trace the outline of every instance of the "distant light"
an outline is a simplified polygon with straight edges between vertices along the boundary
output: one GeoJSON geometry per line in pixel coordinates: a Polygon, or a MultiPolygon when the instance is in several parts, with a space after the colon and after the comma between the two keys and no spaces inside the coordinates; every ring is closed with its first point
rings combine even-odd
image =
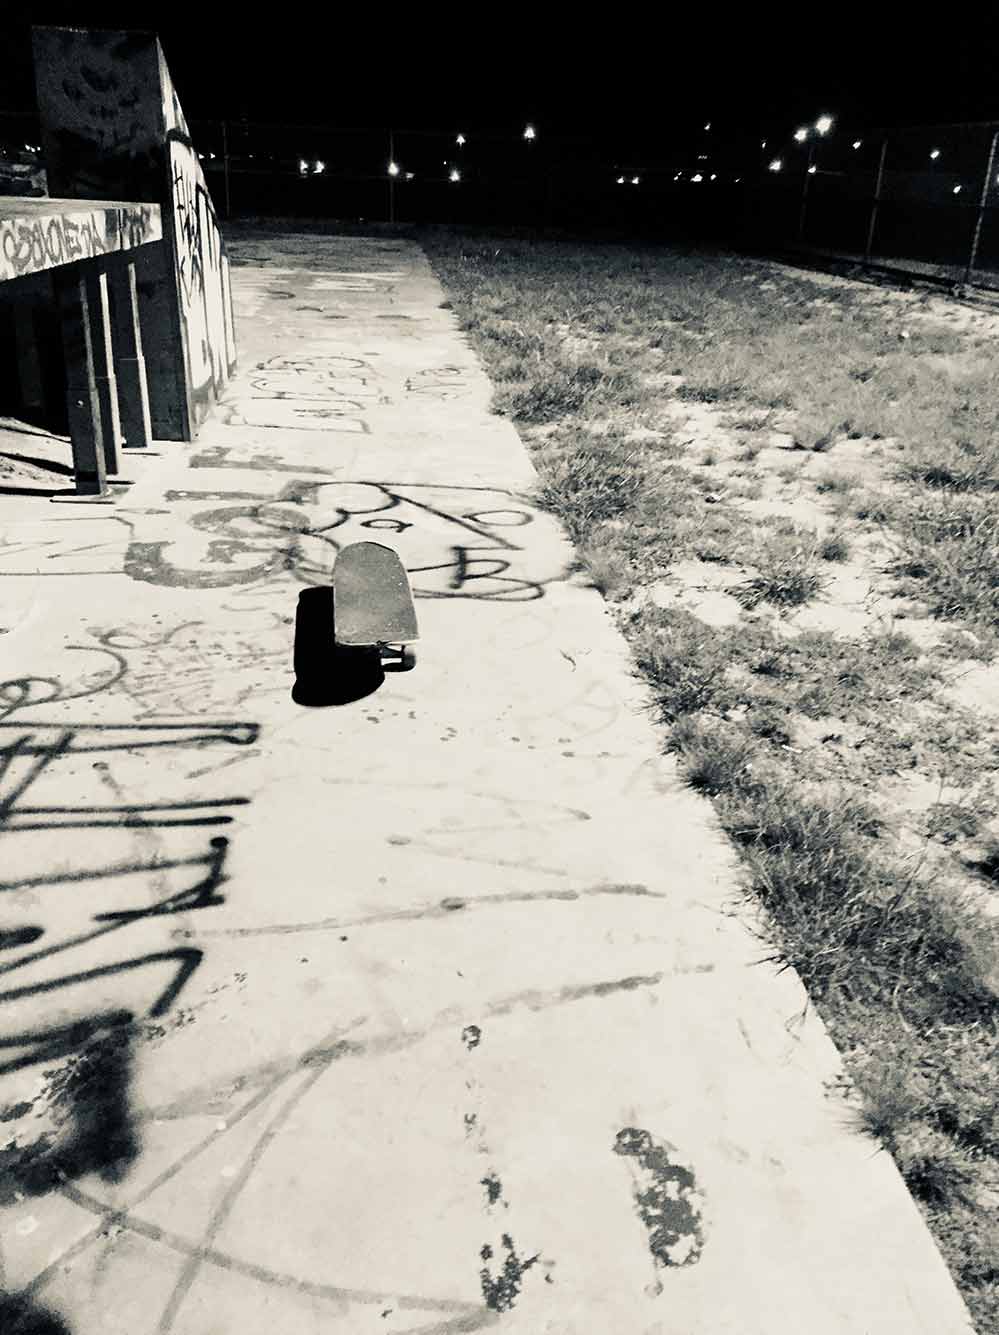
{"type": "Polygon", "coordinates": [[[816,174],[818,168],[814,165],[810,165],[808,169],[808,174],[816,174]]]}
{"type": "Polygon", "coordinates": [[[940,150],[935,148],[930,152],[930,160],[936,160],[940,155],[940,150]]]}
{"type": "Polygon", "coordinates": [[[821,135],[825,135],[831,130],[834,123],[833,118],[828,115],[822,115],[817,120],[815,124],[816,131],[821,135]]]}
{"type": "Polygon", "coordinates": [[[408,181],[414,179],[414,173],[410,172],[405,172],[405,179],[408,181]]]}
{"type": "Polygon", "coordinates": [[[769,164],[769,170],[773,172],[779,172],[782,168],[783,164],[781,158],[774,158],[769,164]]]}
{"type": "Polygon", "coordinates": [[[633,185],[637,185],[641,182],[639,176],[634,176],[636,177],[631,178],[631,182],[633,185]]]}
{"type": "Polygon", "coordinates": [[[711,129],[711,122],[707,122],[709,123],[705,123],[704,127],[703,127],[705,131],[710,131],[711,129]]]}
{"type": "Polygon", "coordinates": [[[449,180],[454,183],[461,181],[461,173],[456,169],[452,169],[449,175],[449,180]]]}
{"type": "Polygon", "coordinates": [[[765,149],[767,145],[767,141],[765,140],[761,142],[761,149],[765,149]]]}
{"type": "Polygon", "coordinates": [[[400,169],[397,163],[391,160],[388,165],[388,174],[393,177],[400,175],[400,169]]]}
{"type": "Polygon", "coordinates": [[[712,174],[711,173],[710,178],[711,181],[715,181],[717,178],[716,174],[712,174]]]}
{"type": "Polygon", "coordinates": [[[325,171],[326,163],[321,160],[316,160],[313,167],[314,174],[321,174],[325,171]]]}
{"type": "Polygon", "coordinates": [[[210,160],[214,160],[216,157],[216,153],[212,151],[210,151],[208,155],[210,160]]]}
{"type": "Polygon", "coordinates": [[[456,143],[458,146],[462,146],[466,143],[466,139],[464,135],[459,133],[456,139],[456,143]]]}
{"type": "Polygon", "coordinates": [[[299,174],[305,176],[308,172],[308,164],[305,159],[300,159],[298,165],[299,174]]]}
{"type": "Polygon", "coordinates": [[[200,161],[201,160],[205,160],[205,154],[199,152],[197,155],[200,161]]]}
{"type": "Polygon", "coordinates": [[[703,181],[703,176],[699,173],[692,175],[691,180],[694,182],[699,183],[703,181]]]}
{"type": "Polygon", "coordinates": [[[809,132],[807,128],[803,127],[795,131],[794,138],[799,143],[804,142],[807,138],[809,132]]]}
{"type": "Polygon", "coordinates": [[[957,194],[962,190],[962,186],[959,184],[953,187],[952,193],[957,194]]]}
{"type": "Polygon", "coordinates": [[[617,183],[620,184],[624,184],[625,182],[625,177],[620,175],[617,179],[617,183]]]}
{"type": "Polygon", "coordinates": [[[709,156],[705,154],[698,154],[698,161],[707,161],[709,156]]]}
{"type": "Polygon", "coordinates": [[[532,124],[527,124],[523,133],[523,138],[526,140],[534,140],[536,137],[536,132],[532,124]]]}
{"type": "Polygon", "coordinates": [[[734,178],[734,183],[740,183],[741,181],[741,177],[738,177],[734,178]]]}
{"type": "MultiPolygon", "coordinates": [[[[673,178],[674,182],[681,180],[681,173],[676,173],[673,178]]],[[[999,183],[999,178],[997,178],[997,183],[999,183]]]]}
{"type": "Polygon", "coordinates": [[[859,149],[862,145],[862,140],[857,140],[853,142],[852,146],[854,150],[859,149]]]}

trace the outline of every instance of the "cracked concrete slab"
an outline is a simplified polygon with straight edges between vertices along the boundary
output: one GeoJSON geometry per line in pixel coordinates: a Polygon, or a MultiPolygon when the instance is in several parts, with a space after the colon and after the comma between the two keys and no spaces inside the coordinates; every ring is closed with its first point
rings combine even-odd
{"type": "MultiPolygon", "coordinates": [[[[24,1311],[47,1312],[71,1335],[202,1335],[260,1331],[453,1333],[499,1327],[529,1335],[722,1335],[948,1334],[971,1330],[959,1296],[891,1161],[853,1128],[837,1055],[793,976],[767,965],[732,855],[705,802],[682,786],[654,728],[624,644],[556,523],[532,503],[533,468],[512,427],[487,413],[491,388],[418,248],[407,241],[242,234],[231,243],[242,368],[198,442],[129,461],[134,484],[109,508],[67,516],[39,499],[7,498],[1,554],[3,684],[0,688],[0,975],[0,1220],[4,1285],[24,1311]],[[307,707],[293,697],[304,594],[326,588],[337,549],[361,537],[395,545],[412,575],[422,636],[416,671],[387,674],[347,704],[307,707]]],[[[322,626],[307,651],[323,654],[322,626]]]]}

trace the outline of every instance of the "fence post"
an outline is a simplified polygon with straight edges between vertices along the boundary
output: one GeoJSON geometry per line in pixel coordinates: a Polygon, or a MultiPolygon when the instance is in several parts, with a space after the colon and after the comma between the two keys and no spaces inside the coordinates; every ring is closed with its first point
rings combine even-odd
{"type": "Polygon", "coordinates": [[[991,138],[987,162],[981,189],[970,252],[964,278],[965,285],[971,281],[971,276],[977,256],[989,188],[995,159],[997,143],[999,139],[999,130],[994,130],[991,138]]]}
{"type": "Polygon", "coordinates": [[[228,135],[227,120],[221,121],[222,133],[225,209],[225,215],[227,219],[231,219],[230,171],[230,163],[228,145],[228,135]]]}
{"type": "Polygon", "coordinates": [[[810,142],[808,156],[804,178],[799,218],[798,237],[799,241],[803,240],[804,236],[809,186],[811,175],[811,170],[814,160],[814,144],[810,142]]]}
{"type": "MultiPolygon", "coordinates": [[[[388,171],[389,193],[389,222],[394,224],[395,220],[395,177],[391,170],[388,171]]],[[[391,168],[395,161],[394,150],[394,133],[390,129],[389,134],[389,168],[391,168]]]]}
{"type": "Polygon", "coordinates": [[[882,189],[887,146],[888,141],[886,137],[882,140],[868,232],[864,260],[865,265],[870,263],[873,246],[873,242],[882,189]]]}

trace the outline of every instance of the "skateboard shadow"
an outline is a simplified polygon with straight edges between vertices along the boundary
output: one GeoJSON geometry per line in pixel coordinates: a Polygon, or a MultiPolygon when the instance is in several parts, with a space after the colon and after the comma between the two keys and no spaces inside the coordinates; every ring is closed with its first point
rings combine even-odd
{"type": "Polygon", "coordinates": [[[378,649],[352,649],[335,645],[333,633],[334,596],[332,587],[310,587],[300,592],[297,604],[294,649],[294,670],[296,679],[292,692],[294,702],[305,707],[319,707],[348,704],[371,694],[384,683],[385,672],[378,649]]]}

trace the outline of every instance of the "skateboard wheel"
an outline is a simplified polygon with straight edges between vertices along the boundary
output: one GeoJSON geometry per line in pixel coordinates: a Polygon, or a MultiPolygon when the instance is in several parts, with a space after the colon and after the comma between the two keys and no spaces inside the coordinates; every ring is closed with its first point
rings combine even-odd
{"type": "Polygon", "coordinates": [[[404,671],[412,670],[416,664],[416,653],[414,649],[409,646],[403,646],[400,655],[400,668],[404,671]]]}

